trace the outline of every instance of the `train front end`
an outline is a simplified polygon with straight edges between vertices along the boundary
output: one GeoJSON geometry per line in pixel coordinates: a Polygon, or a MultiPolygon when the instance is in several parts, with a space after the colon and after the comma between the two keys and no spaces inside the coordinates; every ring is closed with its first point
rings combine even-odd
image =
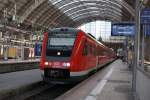
{"type": "Polygon", "coordinates": [[[42,55],[40,64],[40,68],[42,72],[43,80],[47,82],[56,83],[65,83],[70,82],[70,67],[72,66],[71,57],[72,54],[75,41],[78,32],[77,31],[72,29],[73,30],[67,29],[56,29],[51,31],[47,33],[46,32],[43,40],[42,55]]]}

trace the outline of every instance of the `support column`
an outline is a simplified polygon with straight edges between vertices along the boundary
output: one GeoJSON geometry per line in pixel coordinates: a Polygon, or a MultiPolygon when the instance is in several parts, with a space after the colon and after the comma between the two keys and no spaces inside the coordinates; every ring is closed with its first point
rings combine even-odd
{"type": "Polygon", "coordinates": [[[24,42],[23,44],[24,40],[24,36],[25,35],[21,34],[21,41],[22,39],[21,46],[21,60],[24,60],[24,42]]]}
{"type": "Polygon", "coordinates": [[[136,26],[136,30],[134,44],[135,45],[134,50],[134,61],[133,76],[132,87],[134,95],[134,100],[138,99],[136,97],[136,77],[137,67],[139,67],[139,55],[140,49],[139,51],[140,45],[140,8],[141,4],[140,6],[140,0],[136,0],[135,11],[136,9],[135,18],[136,26]]]}

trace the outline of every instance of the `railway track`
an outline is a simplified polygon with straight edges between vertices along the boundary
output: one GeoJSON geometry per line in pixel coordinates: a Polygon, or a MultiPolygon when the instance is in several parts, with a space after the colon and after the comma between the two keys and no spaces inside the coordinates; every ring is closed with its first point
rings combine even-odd
{"type": "Polygon", "coordinates": [[[32,89],[29,91],[24,92],[26,93],[19,94],[15,96],[6,98],[2,100],[53,100],[59,96],[63,94],[74,87],[74,86],[78,84],[56,84],[58,85],[54,84],[50,84],[42,83],[41,84],[36,86],[32,89]]]}
{"type": "Polygon", "coordinates": [[[26,100],[53,100],[59,96],[63,94],[74,87],[76,85],[71,85],[67,84],[69,85],[56,85],[38,94],[25,99],[26,100]]]}

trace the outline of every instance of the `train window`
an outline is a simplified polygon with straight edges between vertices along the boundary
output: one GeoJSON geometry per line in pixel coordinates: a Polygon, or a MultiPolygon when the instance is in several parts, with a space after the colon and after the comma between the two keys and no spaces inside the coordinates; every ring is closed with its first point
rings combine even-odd
{"type": "Polygon", "coordinates": [[[107,52],[105,50],[103,53],[104,56],[107,56],[107,52]]]}
{"type": "Polygon", "coordinates": [[[102,49],[100,52],[100,56],[105,56],[105,51],[102,49]]]}
{"type": "Polygon", "coordinates": [[[89,55],[93,55],[93,50],[92,45],[89,45],[89,55]]]}
{"type": "Polygon", "coordinates": [[[99,48],[97,46],[96,51],[96,55],[99,56],[99,48]]]}
{"type": "Polygon", "coordinates": [[[94,48],[91,44],[91,54],[94,55],[94,48]]]}
{"type": "Polygon", "coordinates": [[[57,46],[72,46],[74,44],[75,38],[50,38],[48,44],[49,45],[54,46],[52,45],[57,46]]]}
{"type": "Polygon", "coordinates": [[[86,42],[84,44],[83,51],[82,55],[85,56],[89,55],[88,54],[88,46],[86,42]]]}
{"type": "Polygon", "coordinates": [[[88,55],[91,55],[91,47],[92,46],[88,45],[88,55]]]}
{"type": "Polygon", "coordinates": [[[93,53],[95,57],[97,55],[96,51],[96,47],[93,47],[93,53]]]}
{"type": "Polygon", "coordinates": [[[91,47],[92,51],[91,49],[92,53],[91,51],[92,55],[94,55],[94,49],[92,45],[91,47]]]}

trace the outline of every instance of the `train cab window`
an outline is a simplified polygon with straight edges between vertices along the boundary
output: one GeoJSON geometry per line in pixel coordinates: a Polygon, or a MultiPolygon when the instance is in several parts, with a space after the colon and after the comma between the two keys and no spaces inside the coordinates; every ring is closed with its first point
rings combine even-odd
{"type": "Polygon", "coordinates": [[[74,44],[77,34],[78,33],[72,32],[57,32],[53,33],[55,32],[50,32],[48,38],[46,53],[47,56],[60,57],[70,57],[72,53],[72,51],[74,44]]]}

